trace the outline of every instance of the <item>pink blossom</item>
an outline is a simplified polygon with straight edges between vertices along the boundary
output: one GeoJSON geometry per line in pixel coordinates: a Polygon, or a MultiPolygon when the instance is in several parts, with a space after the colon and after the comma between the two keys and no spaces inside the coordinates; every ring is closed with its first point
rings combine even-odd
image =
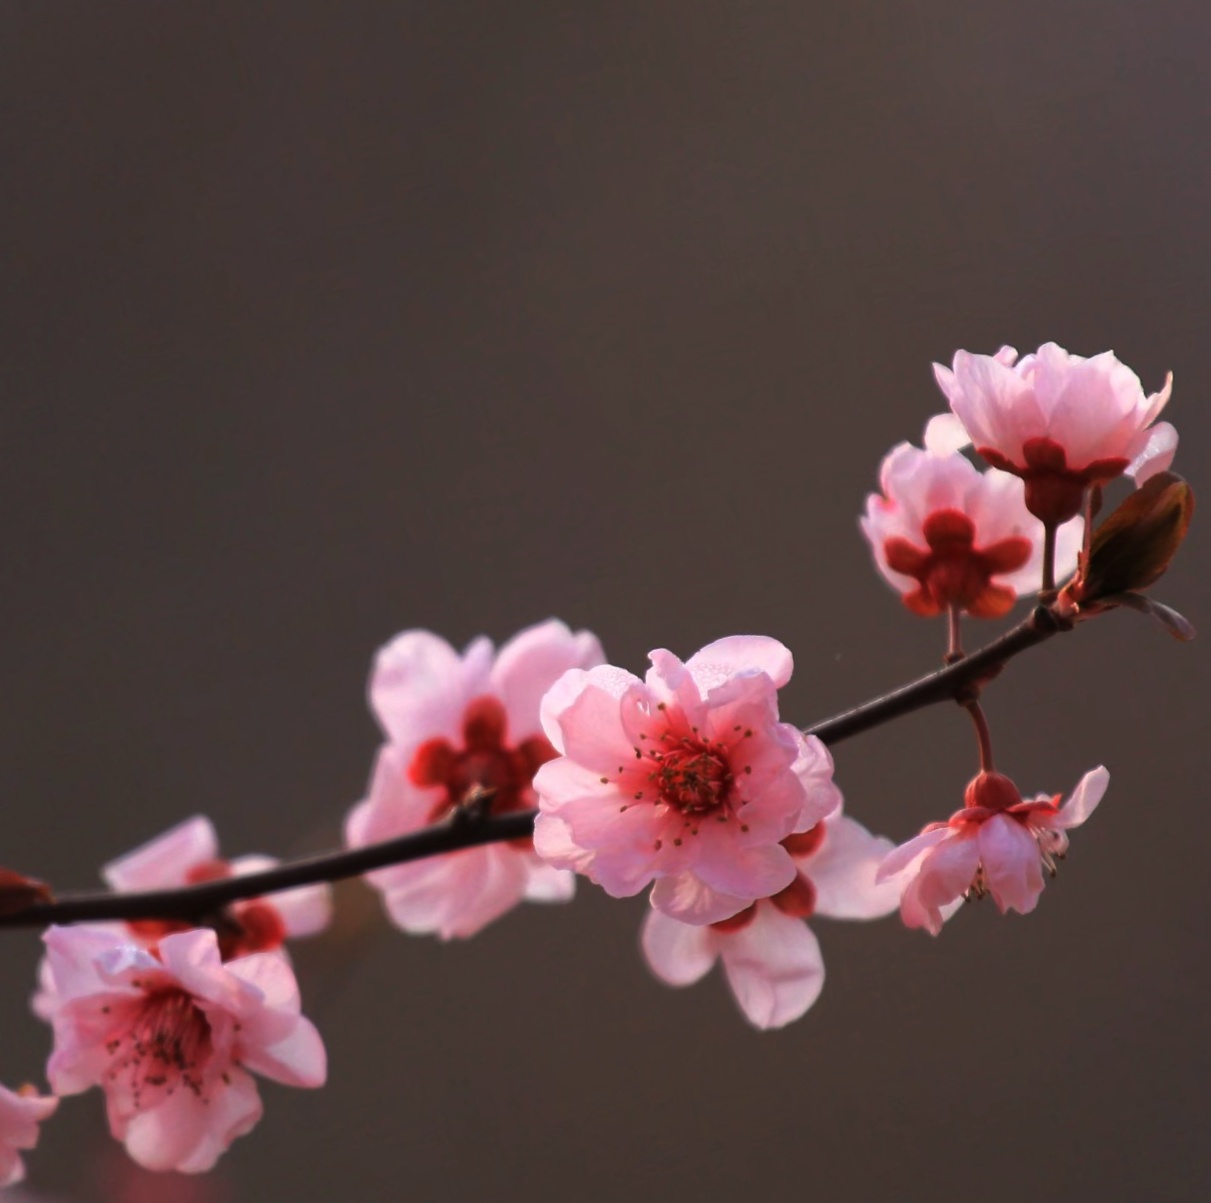
{"type": "Polygon", "coordinates": [[[737,635],[706,646],[684,663],[667,650],[653,651],[646,681],[613,666],[567,672],[543,700],[543,726],[561,757],[542,766],[534,781],[541,807],[535,830],[535,849],[552,864],[584,873],[614,896],[632,896],[653,881],[652,905],[669,916],[697,925],[720,921],[791,884],[796,866],[781,841],[832,813],[840,803],[827,750],[819,741],[778,720],[777,690],[791,678],[791,653],[775,639],[737,635]]]}
{"type": "MultiPolygon", "coordinates": [[[[440,822],[481,788],[493,791],[487,807],[495,815],[534,809],[537,801],[531,784],[537,768],[556,754],[542,731],[539,715],[541,697],[566,670],[590,668],[604,659],[598,639],[586,630],[574,633],[560,621],[551,620],[518,633],[495,654],[486,637],[473,641],[461,656],[441,638],[426,631],[406,631],[380,651],[370,683],[370,702],[388,739],[378,754],[367,798],[352,810],[346,824],[346,842],[353,847],[384,840],[440,822]]],[[[439,934],[442,938],[469,937],[522,901],[566,901],[574,893],[574,875],[552,868],[536,856],[527,837],[514,842],[485,845],[378,871],[367,876],[382,891],[389,915],[406,932],[439,934]]]]}
{"type": "MultiPolygon", "coordinates": [[[[105,865],[101,873],[114,891],[127,892],[172,888],[263,871],[279,863],[269,856],[249,855],[229,861],[220,859],[217,835],[209,819],[195,815],[133,851],[105,865]]],[[[269,951],[280,947],[285,939],[314,934],[326,928],[331,918],[331,888],[325,884],[315,884],[231,904],[224,912],[224,921],[218,930],[219,946],[225,960],[255,952],[269,951]]],[[[191,925],[180,921],[138,920],[126,925],[139,942],[152,946],[167,933],[189,930],[191,925]]]]}
{"type": "MultiPolygon", "coordinates": [[[[934,364],[935,377],[969,439],[989,464],[1021,476],[1026,483],[1025,502],[1033,514],[1054,525],[1078,513],[1087,486],[1127,473],[1139,484],[1171,464],[1177,445],[1177,433],[1169,423],[1152,424],[1170,397],[1172,374],[1168,375],[1161,392],[1145,396],[1138,377],[1109,351],[1086,359],[1049,342],[1018,361],[1015,349],[1005,346],[993,357],[957,351],[951,369],[934,364]]],[[[941,423],[932,427],[933,438],[954,444],[956,436],[941,423]]]]}
{"type": "Polygon", "coordinates": [[[24,1179],[24,1165],[19,1152],[35,1148],[39,1135],[39,1125],[53,1114],[58,1105],[58,1099],[50,1096],[39,1096],[34,1088],[26,1086],[14,1092],[0,1084],[0,1187],[9,1186],[24,1179]]]}
{"type": "Polygon", "coordinates": [[[1011,908],[1024,914],[1033,910],[1043,889],[1043,868],[1055,875],[1057,861],[1068,851],[1068,830],[1085,822],[1106,791],[1110,775],[1103,766],[1085,774],[1067,801],[1060,806],[1060,795],[1042,795],[1025,802],[1013,782],[999,773],[982,772],[968,786],[965,806],[946,822],[929,824],[921,834],[895,849],[882,863],[876,880],[906,882],[901,903],[901,917],[909,928],[924,928],[936,936],[960,899],[991,895],[1002,913],[1011,908]]]}
{"type": "Polygon", "coordinates": [[[641,938],[644,954],[652,973],[671,986],[685,986],[700,980],[719,959],[730,987],[744,1014],[754,1026],[764,1029],[780,1027],[802,1016],[818,998],[824,982],[824,966],[816,938],[803,920],[814,915],[843,919],[873,919],[890,913],[899,904],[901,888],[897,882],[876,884],[876,869],[893,847],[889,840],[874,836],[853,820],[835,813],[806,832],[788,837],[782,844],[793,858],[797,874],[791,884],[770,898],[759,900],[727,920],[704,926],[687,925],[652,908],[646,918],[641,938]]]}
{"type": "MultiPolygon", "coordinates": [[[[1044,525],[1025,508],[1023,480],[994,468],[982,474],[958,451],[923,450],[901,442],[883,461],[880,474],[881,494],[869,494],[861,527],[872,548],[879,571],[901,594],[904,604],[917,615],[934,616],[954,606],[978,617],[999,617],[1008,611],[1020,594],[1039,591],[1042,581],[1044,525]]],[[[1075,569],[1084,521],[1076,517],[1061,527],[1057,539],[1057,572],[1063,577],[1075,569]]]]}
{"type": "Polygon", "coordinates": [[[199,1172],[209,1169],[235,1138],[248,1132],[258,1122],[263,1108],[251,1071],[284,1084],[308,1088],[322,1085],[326,1076],[326,1054],[315,1027],[300,1014],[298,989],[290,965],[281,953],[258,953],[223,963],[214,931],[198,930],[166,935],[152,951],[119,939],[110,931],[86,927],[51,927],[45,936],[52,987],[59,997],[52,1013],[55,1044],[47,1069],[52,1086],[61,1095],[80,1093],[95,1084],[105,1091],[110,1129],[134,1160],[148,1169],[199,1172]]]}

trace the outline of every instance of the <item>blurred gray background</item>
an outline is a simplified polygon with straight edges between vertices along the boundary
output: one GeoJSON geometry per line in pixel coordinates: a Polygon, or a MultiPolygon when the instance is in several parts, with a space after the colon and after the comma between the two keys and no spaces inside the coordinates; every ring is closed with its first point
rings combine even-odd
{"type": "MultiPolygon", "coordinates": [[[[1173,368],[1179,468],[1198,486],[1207,478],[1211,223],[1207,5],[1106,0],[999,3],[341,3],[8,3],[0,11],[3,409],[0,413],[0,734],[1,862],[76,889],[94,884],[98,864],[199,810],[215,818],[229,853],[328,847],[364,787],[377,737],[362,695],[373,650],[402,627],[428,626],[459,644],[555,615],[598,631],[613,661],[639,671],[651,646],[683,652],[737,630],[777,635],[797,656],[784,716],[808,723],[934,666],[942,627],[911,617],[876,576],[855,522],[883,454],[940,408],[930,360],[1053,339],[1084,355],[1113,347],[1153,390],[1173,368]]],[[[200,1190],[114,1168],[97,1093],[66,1103],[31,1163],[33,1184],[74,1200],[650,1200],[1200,1200],[1208,1197],[1207,658],[1132,615],[1116,614],[1019,660],[988,697],[1000,762],[1026,790],[1065,790],[1099,761],[1112,768],[1111,792],[1030,918],[970,907],[936,941],[898,926],[817,923],[830,981],[814,1012],[781,1034],[748,1030],[719,979],[674,992],[650,978],[635,949],[643,902],[617,903],[586,887],[572,907],[518,911],[469,943],[445,945],[395,934],[359,885],[344,890],[339,937],[297,951],[306,1001],[331,1050],[331,1084],[316,1095],[265,1086],[266,1118],[200,1190]]],[[[898,840],[955,807],[975,761],[965,718],[937,708],[835,749],[850,812],[898,840]]],[[[25,1010],[39,947],[34,933],[9,933],[0,1008],[0,1081],[40,1078],[48,1036],[25,1010]]],[[[1199,523],[1158,594],[1208,627],[1207,540],[1199,523]]]]}

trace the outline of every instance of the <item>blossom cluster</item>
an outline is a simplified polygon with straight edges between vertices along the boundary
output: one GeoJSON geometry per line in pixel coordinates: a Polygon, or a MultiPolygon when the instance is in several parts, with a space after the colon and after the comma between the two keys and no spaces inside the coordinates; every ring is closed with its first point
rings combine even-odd
{"type": "MultiPolygon", "coordinates": [[[[522,902],[569,902],[581,875],[617,899],[648,893],[638,946],[654,977],[676,988],[700,981],[717,962],[742,1013],[755,1028],[778,1028],[802,1016],[819,998],[825,978],[821,948],[809,919],[874,920],[898,910],[904,925],[937,935],[965,899],[991,898],[1000,911],[1031,912],[1068,847],[1070,831],[1090,817],[1109,784],[1104,766],[1085,772],[1071,794],[1026,796],[993,764],[992,733],[978,697],[988,678],[971,675],[954,695],[974,720],[979,766],[957,810],[897,846],[844,813],[832,755],[821,736],[782,720],[778,696],[793,674],[791,650],[766,635],[726,635],[683,659],[663,647],[651,652],[644,677],[609,663],[597,637],[553,619],[521,631],[498,649],[481,637],[460,652],[432,631],[405,630],[377,653],[368,698],[383,735],[366,792],[343,823],[348,854],[375,852],[436,830],[467,834],[436,854],[384,856],[365,874],[397,928],[446,940],[472,937],[522,902]],[[519,820],[504,839],[487,838],[492,821],[519,820]]],[[[272,892],[236,891],[208,914],[133,906],[126,919],[49,927],[33,1009],[54,1031],[46,1074],[54,1094],[0,1086],[0,1186],[22,1178],[22,1159],[61,1097],[100,1087],[111,1131],[137,1163],[153,1170],[204,1171],[262,1116],[257,1076],[295,1087],[318,1088],[327,1076],[324,1043],[303,1012],[287,941],[325,931],[333,908],[327,884],[277,883],[270,857],[221,858],[213,825],[198,815],[103,867],[111,891],[148,901],[209,882],[274,881],[272,892]]],[[[1118,477],[1164,483],[1178,437],[1158,416],[1172,385],[1151,396],[1110,352],[1085,360],[1049,343],[1030,356],[959,354],[934,373],[951,409],[927,423],[922,448],[901,442],[886,457],[860,523],[878,570],[914,615],[947,618],[947,663],[961,662],[960,619],[1002,617],[1021,596],[1036,595],[1052,624],[1071,624],[1129,596],[1121,592],[1088,607],[1056,605],[1058,580],[1093,581],[1100,544],[1091,527],[1102,485],[1118,477]]],[[[1114,576],[1156,580],[1180,537],[1137,551],[1118,518],[1114,542],[1114,576]]],[[[0,915],[45,898],[41,885],[8,872],[0,884],[0,915]]],[[[1149,500],[1143,543],[1174,527],[1149,500]]]]}

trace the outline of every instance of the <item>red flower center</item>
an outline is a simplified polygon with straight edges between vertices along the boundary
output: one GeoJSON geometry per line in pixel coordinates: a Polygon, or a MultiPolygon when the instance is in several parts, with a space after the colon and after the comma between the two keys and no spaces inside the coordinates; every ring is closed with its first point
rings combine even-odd
{"type": "MultiPolygon", "coordinates": [[[[468,705],[463,718],[463,746],[460,750],[443,738],[430,740],[421,745],[408,768],[409,779],[417,785],[442,788],[443,794],[431,810],[430,821],[436,822],[467,801],[477,789],[492,791],[488,806],[490,813],[498,815],[532,808],[530,793],[533,777],[539,767],[557,755],[551,744],[542,736],[529,737],[514,747],[507,743],[507,717],[501,701],[492,697],[479,697],[468,705]]],[[[532,842],[526,837],[518,843],[529,846],[532,842]]]]}
{"type": "Polygon", "coordinates": [[[169,1094],[181,1084],[202,1098],[206,1082],[206,1069],[213,1051],[210,1024],[192,995],[176,987],[150,992],[131,1017],[128,1012],[106,1044],[106,1051],[112,1056],[106,1078],[116,1083],[124,1079],[136,1110],[152,1102],[148,1096],[161,1090],[169,1094]]]}
{"type": "Polygon", "coordinates": [[[1016,464],[994,449],[983,447],[977,448],[979,454],[992,466],[1019,476],[1025,481],[1025,503],[1028,510],[1045,523],[1058,526],[1080,513],[1086,489],[1092,484],[1105,482],[1121,475],[1130,463],[1125,457],[1114,457],[1096,460],[1077,470],[1069,468],[1065,448],[1046,436],[1026,439],[1021,449],[1025,465],[1016,464]]]}
{"type": "Polygon", "coordinates": [[[672,748],[664,751],[650,776],[662,801],[685,815],[698,815],[715,811],[725,802],[733,778],[726,761],[705,743],[690,737],[681,738],[672,748]]]}
{"type": "Polygon", "coordinates": [[[981,549],[975,548],[975,525],[967,515],[951,508],[932,512],[924,522],[922,532],[929,550],[921,549],[900,536],[887,540],[884,547],[888,563],[892,570],[917,579],[919,588],[902,599],[911,611],[924,616],[933,616],[955,605],[978,617],[997,617],[1010,610],[1016,597],[1014,590],[991,582],[994,575],[1016,571],[1026,563],[1031,554],[1031,542],[1023,537],[1006,538],[981,549]]]}

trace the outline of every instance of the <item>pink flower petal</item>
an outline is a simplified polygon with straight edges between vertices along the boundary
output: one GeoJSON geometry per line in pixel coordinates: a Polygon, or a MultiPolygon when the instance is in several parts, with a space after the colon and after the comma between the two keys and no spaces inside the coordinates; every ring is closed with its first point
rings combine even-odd
{"type": "Polygon", "coordinates": [[[219,850],[218,839],[211,821],[202,815],[186,820],[127,854],[108,863],[102,869],[102,877],[113,890],[124,892],[141,891],[184,884],[190,870],[199,864],[217,859],[219,850]]]}
{"type": "Polygon", "coordinates": [[[1104,766],[1099,766],[1084,775],[1078,783],[1069,799],[1062,805],[1052,825],[1062,829],[1070,829],[1084,823],[1098,805],[1104,795],[1109,783],[1109,772],[1104,766]]]}
{"type": "Polygon", "coordinates": [[[563,622],[552,619],[518,633],[501,647],[489,675],[492,692],[503,701],[509,722],[509,737],[515,743],[541,733],[540,706],[544,695],[567,670],[592,668],[603,663],[604,655],[597,637],[584,630],[573,634],[563,622]]]}
{"type": "Polygon", "coordinates": [[[824,965],[817,940],[805,923],[782,914],[773,906],[759,905],[753,921],[739,930],[718,937],[720,956],[728,982],[737,1001],[748,1020],[759,1029],[779,1028],[801,1017],[818,998],[824,983],[824,965]]]}
{"type": "Polygon", "coordinates": [[[543,903],[560,903],[569,901],[574,897],[576,888],[575,873],[566,870],[557,869],[535,858],[526,861],[526,878],[523,897],[528,901],[543,903]]]}
{"type": "Polygon", "coordinates": [[[777,640],[763,636],[730,636],[709,644],[694,654],[685,664],[698,683],[700,691],[705,695],[722,680],[732,676],[762,672],[771,678],[777,689],[787,684],[792,674],[793,660],[790,650],[777,640]]]}
{"type": "Polygon", "coordinates": [[[840,816],[825,822],[823,843],[812,856],[796,862],[799,871],[808,877],[816,891],[816,914],[839,919],[873,919],[888,914],[899,906],[904,883],[893,880],[876,883],[876,873],[894,849],[889,839],[873,835],[860,824],[849,818],[840,816]]]}
{"type": "Polygon", "coordinates": [[[718,922],[731,917],[751,904],[752,898],[725,895],[712,889],[689,871],[676,876],[659,878],[654,884],[650,898],[652,906],[672,918],[691,925],[698,926],[718,922]]]}
{"type": "Polygon", "coordinates": [[[1141,431],[1125,451],[1125,455],[1130,461],[1125,473],[1134,479],[1138,487],[1157,473],[1168,470],[1174,459],[1178,442],[1177,430],[1169,423],[1160,423],[1141,431]]]}
{"type": "MultiPolygon", "coordinates": [[[[443,639],[427,631],[411,630],[402,633],[380,650],[376,659],[369,687],[370,703],[387,737],[394,743],[408,748],[434,737],[454,738],[459,732],[465,705],[476,692],[475,684],[486,684],[486,664],[482,665],[477,683],[475,671],[468,672],[457,652],[443,639]]],[[[473,668],[483,661],[483,646],[476,644],[468,653],[474,652],[473,668]]]]}
{"type": "Polygon", "coordinates": [[[910,867],[932,848],[952,835],[952,830],[945,826],[939,826],[925,831],[896,848],[884,858],[876,874],[876,884],[881,884],[888,881],[910,867]]]}
{"type": "Polygon", "coordinates": [[[698,981],[710,970],[717,956],[710,927],[688,925],[671,918],[659,910],[651,909],[646,915],[641,934],[641,947],[648,965],[654,975],[667,984],[676,987],[686,986],[698,981]]]}
{"type": "Polygon", "coordinates": [[[719,893],[752,900],[767,897],[789,886],[796,876],[795,864],[787,851],[779,844],[750,847],[738,846],[732,837],[719,827],[705,823],[698,838],[702,844],[694,872],[705,885],[719,893]]]}
{"type": "Polygon", "coordinates": [[[989,890],[1002,912],[1012,908],[1023,914],[1033,910],[1043,889],[1039,844],[1023,824],[1004,814],[996,814],[978,826],[978,839],[980,856],[989,890]]]}
{"type": "Polygon", "coordinates": [[[954,413],[948,412],[936,415],[929,420],[925,428],[923,443],[926,450],[936,455],[947,455],[962,450],[971,444],[971,438],[960,420],[954,413]]]}

